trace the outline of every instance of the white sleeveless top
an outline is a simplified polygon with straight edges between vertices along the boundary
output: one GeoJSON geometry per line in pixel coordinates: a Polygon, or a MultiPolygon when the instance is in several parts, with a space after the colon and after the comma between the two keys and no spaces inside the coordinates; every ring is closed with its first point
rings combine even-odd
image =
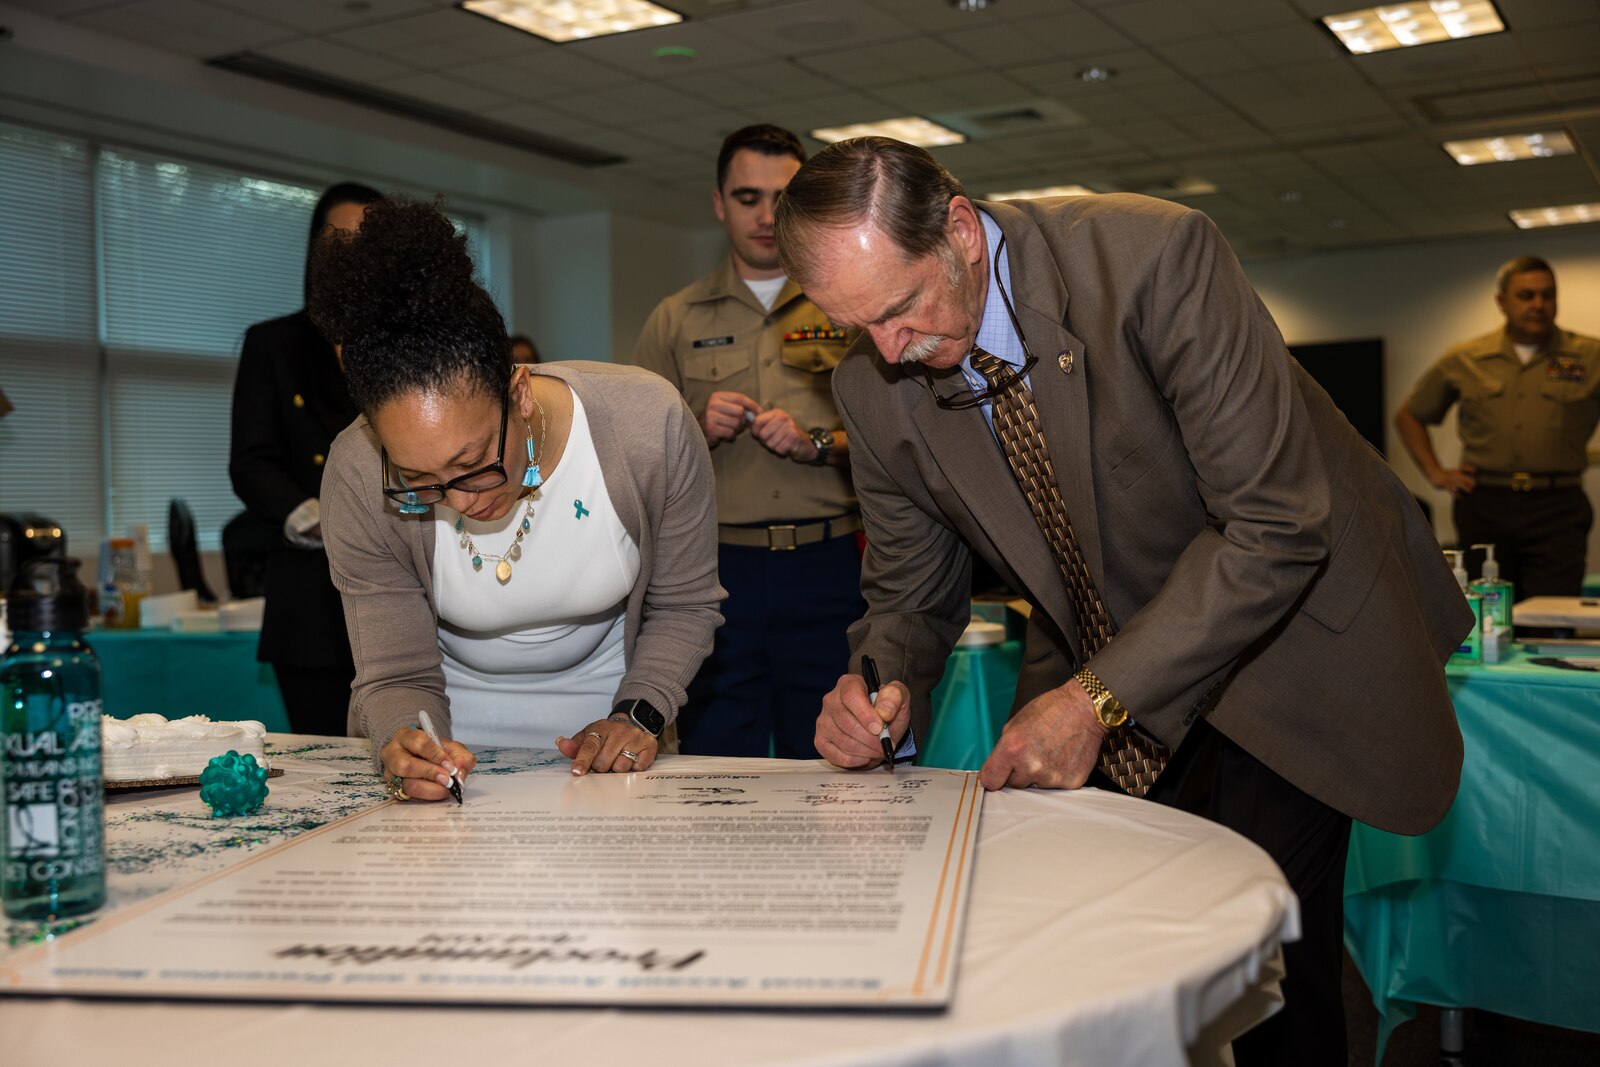
{"type": "Polygon", "coordinates": [[[455,527],[460,518],[480,553],[506,554],[525,515],[526,497],[505,518],[485,523],[465,519],[445,504],[435,504],[434,580],[446,692],[451,707],[453,736],[468,746],[497,745],[552,747],[557,734],[571,736],[587,723],[606,717],[625,669],[623,642],[627,599],[640,573],[640,551],[613,510],[582,404],[574,392],[572,429],[560,464],[533,493],[530,527],[506,585],[495,578],[495,561],[486,558],[476,571],[455,527]]]}

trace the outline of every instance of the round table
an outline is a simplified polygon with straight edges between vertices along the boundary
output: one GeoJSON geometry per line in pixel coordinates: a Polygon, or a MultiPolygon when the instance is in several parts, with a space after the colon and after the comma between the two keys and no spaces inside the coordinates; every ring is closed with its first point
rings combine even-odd
{"type": "MultiPolygon", "coordinates": [[[[1184,813],[1115,793],[1001,790],[984,801],[967,925],[953,1002],[946,1012],[863,1012],[452,1008],[0,999],[7,1064],[17,1067],[75,1062],[164,1067],[200,1049],[233,1066],[434,1060],[472,1065],[640,1061],[654,1067],[746,1067],[752,1065],[1044,1067],[1061,1065],[1159,1067],[1219,1062],[1220,1046],[1276,1009],[1280,941],[1297,937],[1296,900],[1267,854],[1229,830],[1184,813]]],[[[274,782],[270,809],[252,820],[248,842],[225,820],[189,819],[203,811],[193,789],[114,797],[106,810],[112,909],[221,868],[316,823],[344,816],[383,798],[362,741],[274,735],[275,763],[288,771],[274,782]],[[141,839],[160,830],[172,842],[174,813],[182,814],[182,840],[162,850],[141,839]]],[[[659,763],[692,773],[815,771],[816,762],[676,756],[659,763]]]]}

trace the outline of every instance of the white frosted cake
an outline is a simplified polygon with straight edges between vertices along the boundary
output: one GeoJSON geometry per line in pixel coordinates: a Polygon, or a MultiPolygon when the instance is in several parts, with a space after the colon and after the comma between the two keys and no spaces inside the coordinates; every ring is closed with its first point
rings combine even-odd
{"type": "Polygon", "coordinates": [[[265,726],[259,721],[214,722],[204,715],[171,720],[157,714],[139,714],[126,719],[102,716],[102,762],[104,779],[108,782],[141,781],[199,776],[213,757],[232,751],[252,756],[264,767],[265,726]]]}

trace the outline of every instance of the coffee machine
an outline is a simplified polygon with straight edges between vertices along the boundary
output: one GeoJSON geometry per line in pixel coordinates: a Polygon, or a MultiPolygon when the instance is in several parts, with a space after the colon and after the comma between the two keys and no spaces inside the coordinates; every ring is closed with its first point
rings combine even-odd
{"type": "Polygon", "coordinates": [[[66,557],[66,536],[60,524],[37,513],[18,513],[0,513],[0,599],[4,599],[23,564],[35,558],[66,557]]]}

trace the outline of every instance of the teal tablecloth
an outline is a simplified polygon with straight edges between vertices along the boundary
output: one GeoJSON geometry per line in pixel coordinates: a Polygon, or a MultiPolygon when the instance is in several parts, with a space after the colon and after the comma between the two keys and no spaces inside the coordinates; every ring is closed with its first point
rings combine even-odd
{"type": "Polygon", "coordinates": [[[269,732],[288,732],[287,718],[271,667],[255,659],[259,634],[255,631],[188,634],[157,630],[95,630],[86,638],[101,662],[103,703],[106,713],[122,718],[141,713],[158,713],[173,719],[202,713],[216,720],[260,720],[269,732]]]}
{"type": "Polygon", "coordinates": [[[1447,675],[1466,747],[1461,785],[1455,803],[1438,828],[1417,838],[1398,837],[1357,823],[1352,833],[1345,891],[1345,940],[1382,1017],[1378,1057],[1391,1027],[1412,1018],[1419,1003],[1448,1008],[1479,1008],[1557,1026],[1600,1032],[1600,674],[1536,666],[1521,652],[1499,665],[1448,668],[1447,675]]]}
{"type": "Polygon", "coordinates": [[[926,743],[918,745],[918,765],[965,770],[978,770],[996,742],[1011,710],[1021,659],[1021,641],[1011,640],[995,646],[957,648],[948,659],[942,680],[931,695],[933,721],[926,743]]]}

